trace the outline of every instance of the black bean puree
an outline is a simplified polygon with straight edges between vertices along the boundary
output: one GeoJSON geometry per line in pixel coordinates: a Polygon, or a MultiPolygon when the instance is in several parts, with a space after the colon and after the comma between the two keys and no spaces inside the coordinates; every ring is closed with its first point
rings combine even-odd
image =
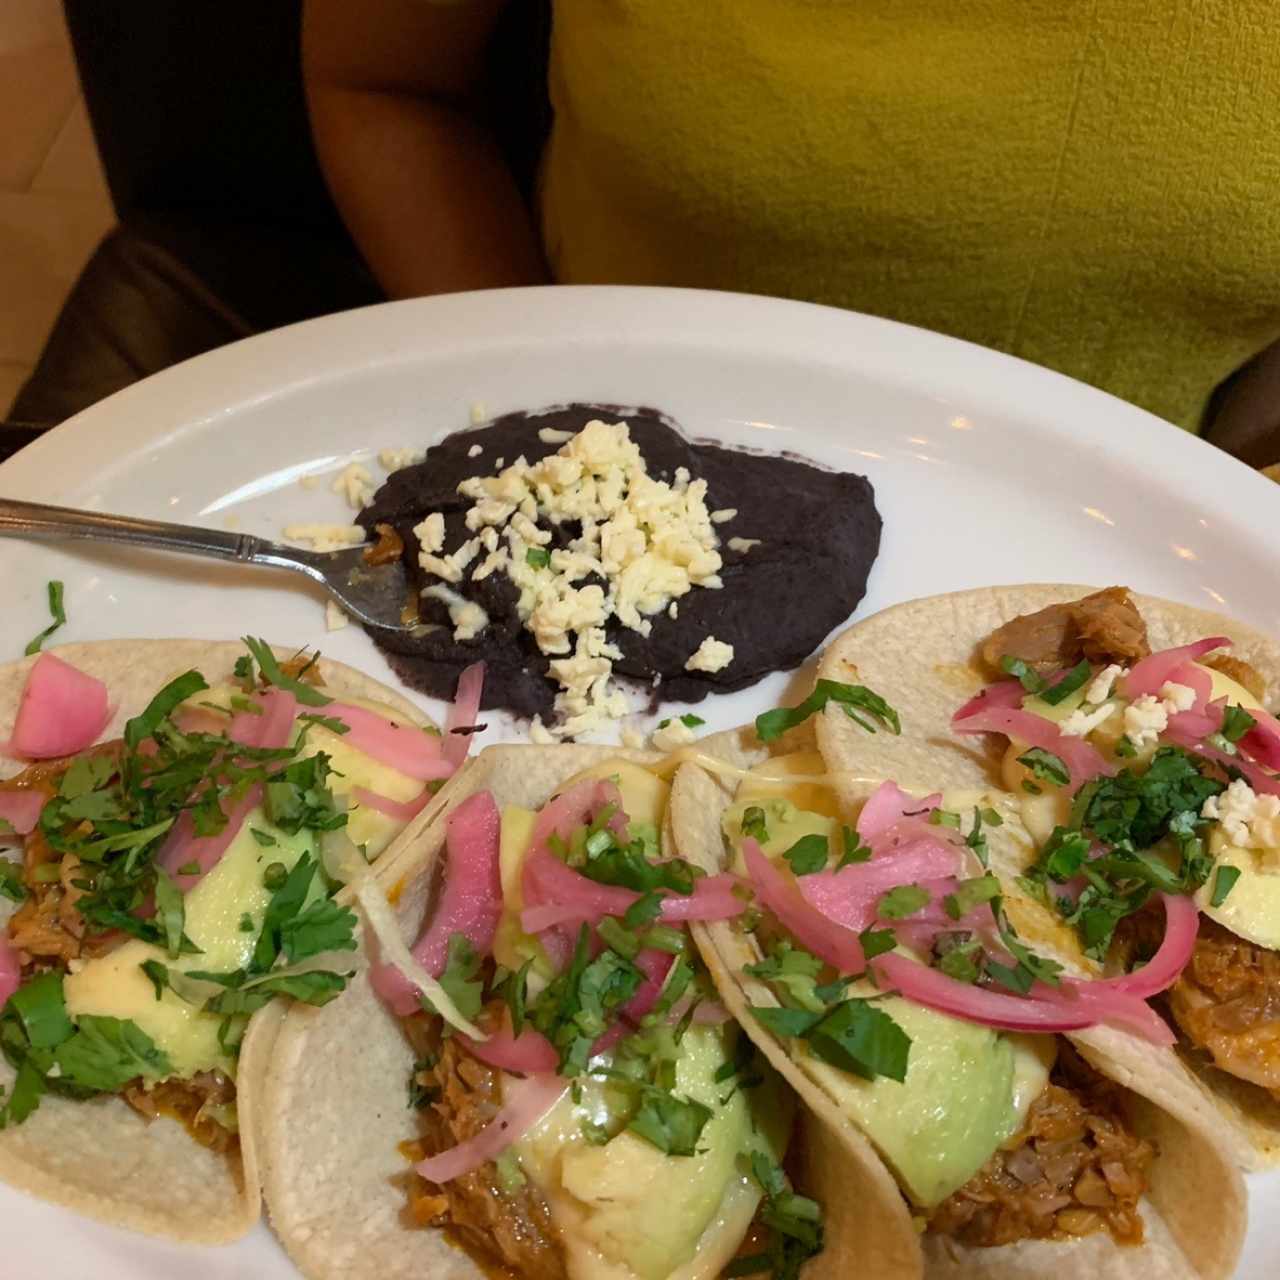
{"type": "MultiPolygon", "coordinates": [[[[429,449],[423,462],[392,474],[357,520],[372,536],[375,524],[390,523],[404,540],[406,571],[415,591],[438,580],[418,567],[419,546],[412,529],[433,511],[445,515],[444,552],[451,552],[472,535],[463,521],[472,501],[456,492],[465,477],[496,474],[499,457],[508,466],[522,455],[531,463],[562,447],[539,439],[542,428],[578,433],[590,420],[626,421],[652,476],[670,482],[678,466],[708,481],[707,509],[736,508],[737,517],[716,527],[721,540],[723,589],[694,588],[678,600],[677,619],[656,614],[648,639],[612,621],[606,631],[625,656],[614,664],[614,673],[652,687],[665,700],[697,702],[711,692],[745,688],[772,671],[798,667],[861,600],[879,545],[881,526],[870,482],[862,476],[825,470],[801,460],[690,442],[660,412],[595,405],[574,405],[537,412],[508,414],[483,427],[455,433],[429,449]],[[734,647],[734,660],[719,673],[687,672],[684,664],[709,634],[734,647]],[[761,540],[745,552],[728,548],[733,537],[761,540]],[[467,456],[477,443],[483,453],[467,456]]],[[[462,668],[482,658],[487,663],[483,705],[549,718],[557,687],[548,674],[547,660],[515,613],[519,593],[501,569],[478,583],[465,578],[452,588],[485,608],[490,625],[471,641],[455,642],[445,603],[421,599],[419,616],[437,628],[418,635],[368,629],[402,680],[425,693],[449,700],[462,668]]],[[[554,526],[552,547],[564,546],[581,533],[577,523],[554,526]]]]}

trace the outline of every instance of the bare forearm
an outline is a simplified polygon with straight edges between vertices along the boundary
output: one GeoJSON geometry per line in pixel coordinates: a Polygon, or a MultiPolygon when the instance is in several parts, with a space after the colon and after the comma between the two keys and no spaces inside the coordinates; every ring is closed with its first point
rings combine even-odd
{"type": "Polygon", "coordinates": [[[497,147],[481,128],[454,106],[396,92],[326,87],[313,90],[310,105],[313,128],[322,165],[339,210],[376,276],[391,297],[399,297],[547,282],[547,271],[528,211],[497,147]]]}

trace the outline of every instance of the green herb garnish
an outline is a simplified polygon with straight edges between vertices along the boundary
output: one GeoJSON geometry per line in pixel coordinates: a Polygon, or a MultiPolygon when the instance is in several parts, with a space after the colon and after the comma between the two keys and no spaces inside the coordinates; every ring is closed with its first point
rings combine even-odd
{"type": "Polygon", "coordinates": [[[62,581],[52,580],[47,583],[48,608],[53,621],[30,641],[24,649],[24,656],[31,656],[39,653],[44,642],[67,622],[63,599],[64,585],[62,581]]]}

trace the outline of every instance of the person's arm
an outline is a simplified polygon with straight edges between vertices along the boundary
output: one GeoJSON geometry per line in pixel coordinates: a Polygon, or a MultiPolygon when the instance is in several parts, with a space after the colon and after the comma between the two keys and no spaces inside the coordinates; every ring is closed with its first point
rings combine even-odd
{"type": "Polygon", "coordinates": [[[341,215],[381,285],[394,297],[548,282],[547,271],[533,223],[499,149],[467,107],[482,70],[485,46],[506,0],[456,0],[452,3],[409,0],[306,0],[303,19],[303,68],[313,132],[321,165],[341,215]]]}

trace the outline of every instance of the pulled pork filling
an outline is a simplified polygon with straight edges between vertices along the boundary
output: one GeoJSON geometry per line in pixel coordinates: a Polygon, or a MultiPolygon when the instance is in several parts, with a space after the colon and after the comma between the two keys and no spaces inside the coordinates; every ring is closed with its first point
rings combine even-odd
{"type": "Polygon", "coordinates": [[[1069,1239],[1106,1230],[1119,1244],[1137,1244],[1143,1240],[1143,1226],[1137,1205],[1147,1186],[1147,1172],[1156,1153],[1152,1144],[1132,1133],[1123,1110],[1121,1088],[1100,1075],[1063,1040],[1049,1085],[1031,1107],[1023,1130],[993,1156],[977,1174],[938,1207],[929,1220],[929,1229],[971,1246],[999,1246],[1030,1238],[1069,1239]]]}
{"type": "MultiPolygon", "coordinates": [[[[441,1186],[413,1174],[408,1207],[415,1224],[441,1228],[485,1270],[501,1269],[527,1280],[566,1280],[564,1255],[547,1203],[532,1184],[518,1174],[507,1176],[492,1161],[441,1186]]],[[[423,1137],[409,1154],[417,1160],[472,1138],[495,1116],[502,1106],[501,1073],[465,1053],[456,1037],[441,1036],[441,1019],[422,1013],[401,1020],[417,1060],[412,1089],[422,1119],[423,1137]]],[[[492,1007],[496,1018],[500,1004],[492,1007]]]]}
{"type": "Polygon", "coordinates": [[[1150,654],[1146,624],[1125,587],[1110,587],[1076,601],[1051,605],[1039,611],[1014,618],[989,635],[980,648],[984,664],[998,675],[1003,675],[1002,658],[1020,658],[1042,674],[1073,666],[1083,658],[1095,663],[1119,662],[1127,665],[1150,654]]]}
{"type": "Polygon", "coordinates": [[[1217,1068],[1268,1090],[1280,1102],[1280,955],[1241,938],[1203,916],[1192,959],[1168,995],[1168,1005],[1180,1029],[1193,1046],[1209,1054],[1217,1068]]]}
{"type": "MultiPolygon", "coordinates": [[[[38,826],[23,841],[22,881],[27,895],[6,924],[11,942],[19,954],[23,979],[54,969],[67,970],[70,961],[106,955],[128,939],[119,931],[93,932],[76,905],[84,891],[76,886],[80,861],[72,855],[61,856],[52,849],[38,826]]],[[[198,1144],[221,1153],[233,1153],[238,1147],[238,1135],[230,1118],[235,1098],[235,1083],[222,1072],[204,1072],[189,1080],[173,1079],[150,1085],[140,1078],[125,1085],[119,1094],[136,1111],[149,1120],[165,1114],[179,1121],[198,1144]]],[[[72,760],[60,759],[33,765],[16,777],[0,782],[2,790],[39,790],[52,798],[72,760]]],[[[111,742],[94,749],[91,754],[118,754],[120,743],[111,742]]]]}

